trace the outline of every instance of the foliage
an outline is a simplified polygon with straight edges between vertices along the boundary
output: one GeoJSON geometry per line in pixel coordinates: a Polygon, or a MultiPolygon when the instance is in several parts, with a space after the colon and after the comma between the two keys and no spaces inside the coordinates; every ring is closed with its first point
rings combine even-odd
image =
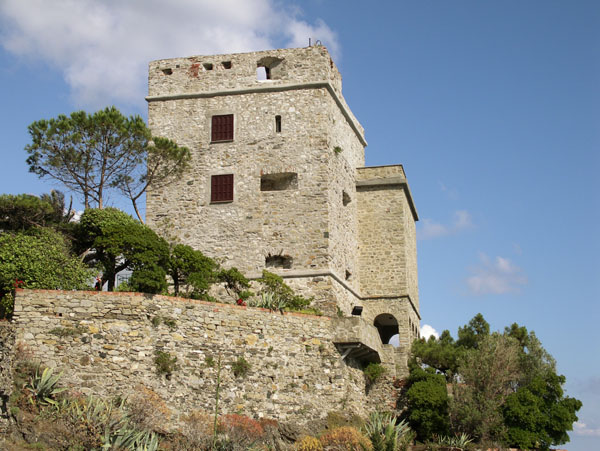
{"type": "Polygon", "coordinates": [[[501,334],[495,333],[478,340],[477,348],[473,348],[467,351],[459,363],[461,378],[461,384],[454,384],[453,391],[454,396],[450,407],[450,415],[452,423],[456,431],[466,433],[478,440],[485,441],[502,441],[504,434],[504,426],[501,411],[501,407],[510,392],[520,377],[518,363],[518,342],[514,339],[501,334]]]}
{"type": "Polygon", "coordinates": [[[412,354],[420,359],[421,363],[437,369],[445,375],[448,381],[452,381],[452,376],[457,373],[458,367],[458,360],[463,350],[457,346],[448,330],[444,330],[438,340],[434,336],[430,336],[428,340],[422,339],[414,341],[412,347],[412,354]]]}
{"type": "Polygon", "coordinates": [[[137,214],[136,201],[146,189],[149,184],[162,185],[177,178],[187,167],[190,157],[189,150],[163,138],[152,138],[150,131],[140,116],[124,117],[114,106],[90,115],[83,111],[73,112],[70,116],[60,115],[56,118],[34,122],[28,128],[32,142],[27,146],[29,170],[41,177],[49,177],[60,182],[70,190],[82,195],[86,209],[94,205],[101,209],[104,205],[105,193],[111,188],[117,188],[131,199],[137,214]]]}
{"type": "Polygon", "coordinates": [[[372,384],[381,378],[386,371],[385,367],[378,363],[373,363],[371,362],[365,367],[363,371],[367,381],[367,384],[372,384]]]}
{"type": "Polygon", "coordinates": [[[211,284],[216,278],[217,263],[213,260],[187,245],[178,244],[172,249],[169,261],[169,272],[174,284],[174,294],[177,296],[181,295],[196,299],[200,299],[205,297],[211,284]]]}
{"type": "Polygon", "coordinates": [[[579,400],[568,397],[564,397],[562,387],[566,378],[550,372],[543,375],[538,376],[508,396],[503,407],[504,420],[508,430],[508,442],[511,447],[548,449],[552,445],[558,445],[568,442],[569,438],[567,432],[577,420],[576,412],[581,408],[582,404],[579,400]]]}
{"type": "Polygon", "coordinates": [[[472,438],[468,434],[462,433],[454,436],[438,436],[435,441],[437,445],[454,448],[462,449],[466,448],[469,444],[473,442],[472,438]]]}
{"type": "Polygon", "coordinates": [[[341,427],[328,432],[327,432],[320,437],[320,440],[325,450],[337,450],[360,451],[370,451],[374,449],[369,439],[355,428],[351,427],[341,427]]]}
{"type": "Polygon", "coordinates": [[[323,451],[323,446],[320,441],[320,440],[314,437],[310,436],[303,436],[300,440],[296,442],[294,446],[294,450],[299,451],[323,451]]]}
{"type": "Polygon", "coordinates": [[[92,265],[97,265],[103,270],[102,283],[108,281],[108,291],[114,290],[116,274],[126,268],[133,271],[128,283],[134,290],[149,293],[159,293],[166,290],[165,270],[168,260],[168,244],[148,227],[138,222],[122,211],[112,208],[101,209],[87,209],[82,215],[77,228],[78,242],[81,251],[87,251],[85,261],[92,265]]]}
{"type": "Polygon", "coordinates": [[[246,361],[244,357],[240,356],[232,365],[232,370],[236,378],[237,377],[245,377],[250,369],[250,364],[246,361]]]}
{"type": "Polygon", "coordinates": [[[38,370],[34,376],[30,381],[26,388],[34,400],[41,404],[56,404],[55,396],[67,389],[57,387],[58,382],[62,374],[53,375],[53,368],[45,368],[40,375],[38,370]]]}
{"type": "Polygon", "coordinates": [[[361,429],[365,426],[365,422],[363,418],[355,414],[350,413],[346,412],[335,411],[331,411],[327,413],[326,422],[327,420],[327,429],[333,429],[344,426],[349,426],[354,427],[357,429],[361,429]]]}
{"type": "Polygon", "coordinates": [[[216,277],[218,282],[223,283],[227,292],[234,295],[238,298],[245,300],[253,294],[248,289],[250,286],[250,282],[237,268],[233,267],[229,269],[222,269],[218,272],[216,277]]]}
{"type": "Polygon", "coordinates": [[[576,413],[582,405],[580,401],[564,396],[562,388],[565,382],[564,376],[557,375],[555,361],[543,347],[534,333],[515,323],[505,329],[503,334],[490,332],[489,325],[479,313],[465,326],[458,329],[458,340],[454,341],[446,330],[439,339],[420,340],[413,343],[409,382],[404,397],[407,409],[404,415],[416,431],[420,440],[430,440],[433,434],[447,435],[448,410],[453,433],[466,433],[478,441],[492,441],[523,448],[543,448],[568,442],[568,432],[577,418],[576,413]],[[449,405],[446,390],[441,381],[435,384],[436,372],[444,374],[448,380],[453,382],[453,398],[449,405]],[[431,418],[444,419],[446,432],[430,427],[421,428],[421,423],[429,424],[431,418]]]}
{"type": "Polygon", "coordinates": [[[177,363],[176,365],[177,357],[175,356],[171,356],[171,354],[163,351],[157,350],[155,353],[155,357],[154,362],[156,366],[157,372],[160,375],[164,375],[168,378],[170,378],[173,372],[178,369],[177,363]]]}
{"type": "Polygon", "coordinates": [[[13,195],[5,194],[0,196],[0,230],[7,231],[23,231],[33,227],[46,227],[64,222],[68,222],[72,216],[72,211],[65,213],[64,195],[59,191],[52,190],[50,194],[45,194],[40,198],[36,196],[28,194],[13,195]]]}
{"type": "Polygon", "coordinates": [[[257,280],[262,286],[262,287],[259,293],[260,295],[264,294],[272,296],[274,305],[281,306],[277,308],[286,308],[295,311],[301,310],[309,306],[312,301],[312,298],[309,299],[299,295],[296,295],[292,289],[284,282],[282,277],[263,269],[262,277],[257,280]]]}
{"type": "Polygon", "coordinates": [[[260,440],[264,437],[265,433],[263,427],[259,422],[248,417],[236,414],[229,414],[219,418],[218,430],[226,439],[230,447],[236,450],[248,450],[260,440]]]}
{"type": "MultiPolygon", "coordinates": [[[[86,288],[92,276],[79,259],[72,255],[65,239],[61,234],[52,230],[39,228],[25,232],[0,234],[0,280],[0,297],[4,297],[15,288],[15,281],[22,281],[22,288],[41,289],[62,289],[66,290],[86,288]]],[[[5,316],[13,311],[11,299],[7,299],[3,307],[4,311],[0,312],[0,316],[5,316]]]]}
{"type": "Polygon", "coordinates": [[[418,440],[425,441],[431,438],[436,434],[440,435],[447,434],[449,430],[448,406],[449,400],[446,388],[446,380],[444,376],[436,373],[431,368],[423,369],[413,361],[410,365],[410,375],[408,383],[408,389],[405,393],[407,409],[401,417],[407,420],[411,428],[417,435],[418,440]]]}
{"type": "Polygon", "coordinates": [[[485,337],[489,335],[490,329],[489,323],[484,319],[483,314],[479,313],[470,320],[468,324],[458,329],[458,338],[456,342],[457,346],[468,349],[477,348],[480,341],[485,337]]]}
{"type": "Polygon", "coordinates": [[[409,440],[412,436],[410,428],[406,421],[397,422],[396,416],[390,413],[378,412],[372,412],[364,428],[367,438],[371,441],[374,451],[395,451],[407,445],[409,440]]]}
{"type": "Polygon", "coordinates": [[[69,327],[58,327],[53,329],[48,332],[48,333],[59,336],[60,337],[70,337],[80,335],[84,332],[85,329],[81,327],[77,327],[73,328],[69,327]]]}

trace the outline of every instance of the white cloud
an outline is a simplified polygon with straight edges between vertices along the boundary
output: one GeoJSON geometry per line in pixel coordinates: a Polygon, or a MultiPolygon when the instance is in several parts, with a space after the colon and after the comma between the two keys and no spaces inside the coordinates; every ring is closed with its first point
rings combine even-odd
{"type": "Polygon", "coordinates": [[[436,222],[428,218],[424,218],[418,227],[417,234],[418,239],[423,240],[436,238],[460,232],[473,226],[470,213],[465,210],[458,210],[454,212],[452,221],[446,225],[436,222]]]}
{"type": "Polygon", "coordinates": [[[471,269],[472,275],[467,278],[466,282],[470,292],[475,295],[496,294],[501,294],[513,292],[519,292],[521,287],[527,284],[527,278],[523,273],[522,269],[512,263],[509,259],[498,256],[492,261],[486,254],[480,253],[480,263],[471,269]]]}
{"type": "Polygon", "coordinates": [[[277,46],[308,46],[308,37],[321,40],[335,57],[339,57],[339,47],[336,35],[321,19],[312,25],[300,19],[298,10],[284,8],[270,0],[171,0],[167,2],[160,0],[105,0],[101,2],[94,0],[2,0],[0,5],[0,37],[3,48],[17,56],[45,62],[59,70],[70,87],[73,100],[78,106],[103,107],[110,103],[124,103],[141,106],[146,93],[147,63],[154,59],[201,54],[228,53],[268,49],[277,46]]]}
{"type": "Polygon", "coordinates": [[[439,338],[439,334],[436,329],[435,329],[431,326],[427,324],[423,324],[425,325],[421,326],[420,333],[421,338],[423,338],[427,340],[430,336],[434,336],[437,340],[439,338]]]}
{"type": "Polygon", "coordinates": [[[577,422],[572,426],[574,426],[573,430],[575,434],[580,435],[591,436],[595,436],[600,437],[600,428],[589,427],[586,423],[581,422],[577,422]]]}

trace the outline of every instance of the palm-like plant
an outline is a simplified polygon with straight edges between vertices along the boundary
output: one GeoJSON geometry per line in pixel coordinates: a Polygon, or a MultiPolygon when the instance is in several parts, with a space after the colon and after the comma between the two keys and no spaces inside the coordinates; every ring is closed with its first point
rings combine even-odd
{"type": "Polygon", "coordinates": [[[374,451],[396,451],[402,446],[404,437],[410,433],[410,428],[404,420],[398,423],[396,422],[396,418],[392,413],[377,412],[373,412],[364,427],[365,433],[372,443],[374,451]]]}
{"type": "Polygon", "coordinates": [[[45,368],[40,375],[39,370],[38,370],[27,385],[26,388],[35,400],[41,404],[56,404],[55,396],[60,393],[66,390],[66,388],[58,388],[57,384],[63,372],[53,376],[53,368],[45,368]]]}

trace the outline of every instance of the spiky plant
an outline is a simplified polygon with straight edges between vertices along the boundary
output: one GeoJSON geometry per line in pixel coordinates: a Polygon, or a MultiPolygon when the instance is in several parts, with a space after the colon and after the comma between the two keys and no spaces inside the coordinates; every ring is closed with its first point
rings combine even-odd
{"type": "Polygon", "coordinates": [[[66,390],[66,388],[60,388],[56,386],[63,372],[53,376],[53,368],[45,368],[41,374],[37,371],[25,388],[31,395],[34,400],[41,404],[56,404],[56,400],[54,398],[60,393],[66,390]]]}
{"type": "Polygon", "coordinates": [[[378,412],[372,412],[364,428],[365,433],[372,443],[374,451],[394,451],[399,450],[403,442],[403,438],[410,433],[410,428],[404,420],[396,424],[396,418],[392,413],[378,412]]]}

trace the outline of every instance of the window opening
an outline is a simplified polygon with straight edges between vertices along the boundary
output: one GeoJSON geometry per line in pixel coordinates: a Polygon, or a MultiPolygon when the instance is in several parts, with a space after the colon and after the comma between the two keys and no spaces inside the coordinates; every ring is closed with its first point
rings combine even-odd
{"type": "Polygon", "coordinates": [[[164,68],[166,69],[162,69],[163,74],[167,75],[171,75],[173,72],[171,68],[164,68]]]}
{"type": "Polygon", "coordinates": [[[381,340],[383,344],[388,344],[391,337],[399,333],[398,323],[394,316],[388,313],[384,313],[377,316],[374,321],[374,325],[378,330],[381,340]]]}
{"type": "Polygon", "coordinates": [[[234,117],[232,113],[227,115],[218,115],[212,116],[211,138],[211,142],[228,141],[233,140],[234,134],[234,117]]]}
{"type": "Polygon", "coordinates": [[[222,62],[222,65],[224,69],[230,69],[232,68],[232,64],[231,61],[226,61],[222,62]]]}
{"type": "Polygon", "coordinates": [[[262,81],[270,79],[269,76],[268,72],[266,67],[262,66],[258,66],[256,71],[257,79],[258,81],[262,81]]]}
{"type": "Polygon", "coordinates": [[[345,272],[345,280],[350,280],[350,279],[352,275],[352,273],[347,270],[345,272]]]}
{"type": "Polygon", "coordinates": [[[213,70],[213,64],[211,63],[203,63],[203,65],[204,69],[208,71],[209,70],[213,70]]]}
{"type": "Polygon", "coordinates": [[[351,202],[351,198],[349,194],[345,191],[343,191],[342,194],[342,201],[344,206],[346,206],[351,202]]]}
{"type": "Polygon", "coordinates": [[[285,269],[292,269],[293,258],[288,255],[268,255],[265,259],[265,267],[273,267],[285,269]]]}
{"type": "Polygon", "coordinates": [[[276,115],[275,118],[275,129],[276,133],[281,133],[282,126],[281,117],[280,115],[276,115]]]}
{"type": "Polygon", "coordinates": [[[233,174],[226,174],[224,175],[213,175],[211,178],[211,203],[222,202],[229,202],[233,201],[233,197],[234,195],[233,191],[234,187],[233,182],[233,174]]]}
{"type": "Polygon", "coordinates": [[[297,189],[297,173],[287,172],[283,173],[266,174],[261,176],[261,185],[260,187],[261,191],[276,191],[292,189],[297,189]]]}

